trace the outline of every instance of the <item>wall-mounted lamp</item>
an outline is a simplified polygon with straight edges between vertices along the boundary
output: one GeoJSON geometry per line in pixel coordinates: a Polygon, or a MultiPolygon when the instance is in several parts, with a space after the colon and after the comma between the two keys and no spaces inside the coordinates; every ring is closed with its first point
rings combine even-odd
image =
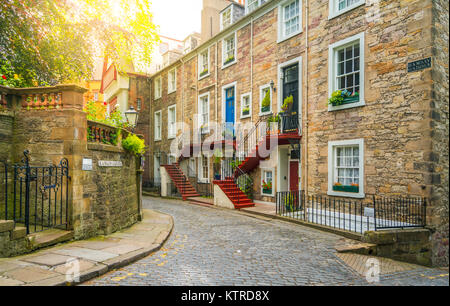
{"type": "Polygon", "coordinates": [[[270,82],[270,86],[273,92],[276,92],[276,87],[274,86],[274,82],[272,79],[270,82]]]}

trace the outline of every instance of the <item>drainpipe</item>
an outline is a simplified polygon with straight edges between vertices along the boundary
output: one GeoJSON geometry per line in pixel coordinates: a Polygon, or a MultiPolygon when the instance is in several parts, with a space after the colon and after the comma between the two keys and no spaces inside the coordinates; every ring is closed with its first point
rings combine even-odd
{"type": "MultiPolygon", "coordinates": [[[[251,31],[250,36],[251,34],[250,43],[250,53],[251,69],[250,73],[251,91],[251,100],[253,105],[253,59],[254,61],[253,54],[253,15],[251,18],[251,31]]],[[[253,114],[251,112],[251,120],[249,121],[252,121],[253,114]]],[[[252,111],[253,113],[253,107],[251,107],[252,111]]]]}
{"type": "MultiPolygon", "coordinates": [[[[218,68],[218,43],[216,40],[215,45],[215,120],[217,126],[218,120],[218,68]]],[[[216,131],[216,140],[220,139],[219,138],[218,131],[216,131]]]]}
{"type": "MultiPolygon", "coordinates": [[[[307,202],[308,194],[308,125],[309,127],[308,118],[308,53],[309,46],[308,41],[308,25],[309,5],[309,1],[305,0],[305,18],[306,22],[305,31],[305,85],[304,95],[305,107],[305,120],[304,118],[305,126],[305,130],[303,134],[305,138],[304,144],[305,150],[304,149],[305,163],[305,178],[304,182],[305,190],[305,197],[307,202]]],[[[305,211],[304,209],[306,219],[306,208],[305,211]]]]}

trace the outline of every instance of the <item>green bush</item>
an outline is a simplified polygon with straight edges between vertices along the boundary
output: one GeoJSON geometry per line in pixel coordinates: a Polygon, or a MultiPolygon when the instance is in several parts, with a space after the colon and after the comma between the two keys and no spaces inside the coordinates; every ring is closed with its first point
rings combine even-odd
{"type": "Polygon", "coordinates": [[[122,147],[126,150],[135,154],[136,155],[140,155],[144,153],[145,151],[145,142],[137,136],[134,134],[129,134],[126,139],[125,138],[122,142],[122,147]]]}

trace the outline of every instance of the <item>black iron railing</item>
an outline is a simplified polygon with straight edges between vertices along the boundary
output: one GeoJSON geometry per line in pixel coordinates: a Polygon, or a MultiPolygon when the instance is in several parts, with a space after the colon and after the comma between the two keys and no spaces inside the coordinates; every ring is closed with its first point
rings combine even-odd
{"type": "Polygon", "coordinates": [[[388,197],[373,197],[371,201],[366,201],[351,199],[332,198],[324,196],[309,195],[306,197],[303,191],[288,191],[284,192],[277,192],[276,199],[276,214],[287,217],[306,221],[312,223],[348,231],[360,233],[370,230],[378,230],[390,228],[403,228],[424,227],[426,224],[426,210],[427,200],[424,198],[388,197]]]}
{"type": "Polygon", "coordinates": [[[145,180],[147,181],[143,182],[143,190],[146,192],[152,193],[156,195],[161,195],[161,178],[152,178],[149,180],[145,180]]]}
{"type": "Polygon", "coordinates": [[[29,161],[29,153],[26,149],[21,163],[10,165],[6,162],[3,162],[3,179],[0,186],[1,198],[3,205],[0,206],[0,218],[7,220],[14,220],[16,224],[25,226],[27,230],[27,235],[31,232],[37,232],[56,227],[61,228],[67,228],[68,222],[69,188],[69,169],[68,160],[63,158],[58,165],[40,166],[30,166],[29,161]]]}

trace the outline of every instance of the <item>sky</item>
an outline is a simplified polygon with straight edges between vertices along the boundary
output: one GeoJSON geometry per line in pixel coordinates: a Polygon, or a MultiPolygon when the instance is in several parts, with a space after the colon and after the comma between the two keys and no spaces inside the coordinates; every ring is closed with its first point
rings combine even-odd
{"type": "Polygon", "coordinates": [[[200,32],[201,28],[201,18],[202,0],[151,0],[152,4],[152,10],[154,17],[154,22],[160,29],[159,34],[180,40],[184,39],[193,32],[200,32]]]}

